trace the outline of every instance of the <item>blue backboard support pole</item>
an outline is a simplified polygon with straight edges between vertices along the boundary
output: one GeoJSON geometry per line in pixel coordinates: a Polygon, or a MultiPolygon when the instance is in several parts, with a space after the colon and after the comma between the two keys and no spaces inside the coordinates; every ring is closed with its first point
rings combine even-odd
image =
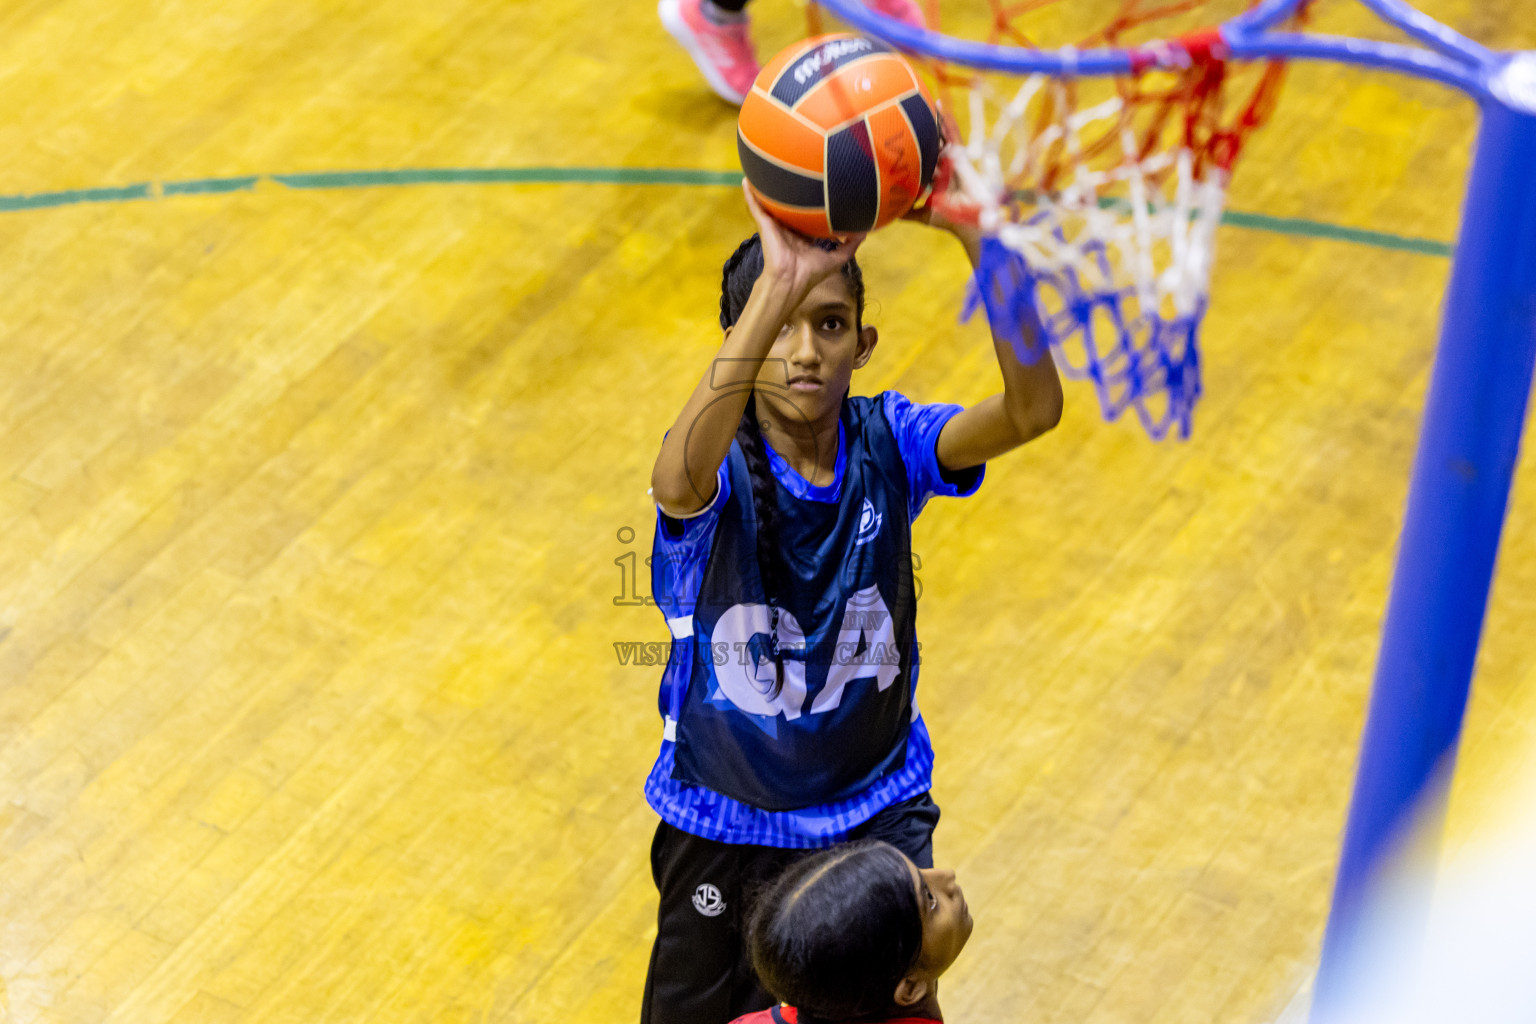
{"type": "Polygon", "coordinates": [[[1433,367],[1330,915],[1315,986],[1313,1024],[1335,1020],[1345,998],[1366,912],[1383,867],[1410,836],[1438,847],[1441,811],[1436,788],[1451,776],[1520,441],[1536,354],[1536,53],[1513,58],[1491,76],[1464,206],[1457,250],[1445,301],[1442,334],[1433,367]]]}

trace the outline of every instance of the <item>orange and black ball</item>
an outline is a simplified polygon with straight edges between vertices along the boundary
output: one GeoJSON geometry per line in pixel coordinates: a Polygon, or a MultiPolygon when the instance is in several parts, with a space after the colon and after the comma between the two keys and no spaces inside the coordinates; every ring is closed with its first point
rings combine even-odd
{"type": "Polygon", "coordinates": [[[834,34],[807,39],[782,51],[763,68],[741,108],[738,124],[738,148],[743,170],[756,197],[773,216],[804,234],[823,238],[876,229],[905,214],[930,186],[940,148],[940,131],[928,92],[910,63],[882,41],[858,35],[834,34]]]}

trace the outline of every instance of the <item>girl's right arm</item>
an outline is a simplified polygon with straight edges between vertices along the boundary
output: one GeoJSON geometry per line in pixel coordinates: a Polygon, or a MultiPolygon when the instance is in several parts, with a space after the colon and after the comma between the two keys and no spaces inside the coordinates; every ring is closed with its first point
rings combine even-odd
{"type": "Polygon", "coordinates": [[[664,513],[683,518],[704,509],[714,497],[716,473],[728,453],[758,373],[780,331],[813,287],[844,265],[865,236],[855,235],[829,251],[773,220],[747,190],[747,204],[758,225],[765,265],[737,322],[726,331],[725,340],[664,439],[652,473],[652,497],[664,513]]]}

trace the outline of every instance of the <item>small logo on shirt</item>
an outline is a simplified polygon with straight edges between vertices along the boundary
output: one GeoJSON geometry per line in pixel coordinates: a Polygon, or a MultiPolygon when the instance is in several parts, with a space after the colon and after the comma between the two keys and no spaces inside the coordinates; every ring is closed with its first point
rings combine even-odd
{"type": "Polygon", "coordinates": [[[712,884],[705,883],[698,886],[692,898],[692,902],[696,910],[705,917],[717,917],[725,910],[725,903],[718,888],[712,884]]]}
{"type": "Polygon", "coordinates": [[[883,513],[877,513],[869,500],[865,498],[861,511],[858,532],[855,547],[874,540],[883,522],[883,513]]]}

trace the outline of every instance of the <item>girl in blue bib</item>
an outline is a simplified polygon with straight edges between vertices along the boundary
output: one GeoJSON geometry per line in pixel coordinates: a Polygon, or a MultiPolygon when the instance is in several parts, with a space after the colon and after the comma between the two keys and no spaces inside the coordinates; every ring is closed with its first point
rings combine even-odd
{"type": "MultiPolygon", "coordinates": [[[[651,478],[658,517],[652,560],[652,589],[673,638],[659,697],[664,742],[644,792],[661,819],[651,853],[661,905],[641,1016],[645,1024],[721,1024],[775,1003],[752,973],[741,936],[743,897],[807,851],[862,837],[886,841],[928,869],[938,810],[929,796],[934,752],[914,698],[919,666],[910,527],[930,497],[972,495],[981,483],[986,462],[1052,429],[1062,413],[1061,385],[1049,354],[1024,364],[1008,342],[993,337],[1004,390],[972,407],[915,403],[893,391],[871,398],[849,396],[851,373],[868,362],[879,340],[875,327],[863,324],[864,286],[854,255],[863,235],[833,245],[804,238],[771,219],[748,193],[747,201],[760,232],[740,245],[724,267],[720,315],[724,341],[663,441],[651,478]]],[[[908,216],[953,233],[976,266],[983,245],[978,231],[922,209],[908,216]]]]}

